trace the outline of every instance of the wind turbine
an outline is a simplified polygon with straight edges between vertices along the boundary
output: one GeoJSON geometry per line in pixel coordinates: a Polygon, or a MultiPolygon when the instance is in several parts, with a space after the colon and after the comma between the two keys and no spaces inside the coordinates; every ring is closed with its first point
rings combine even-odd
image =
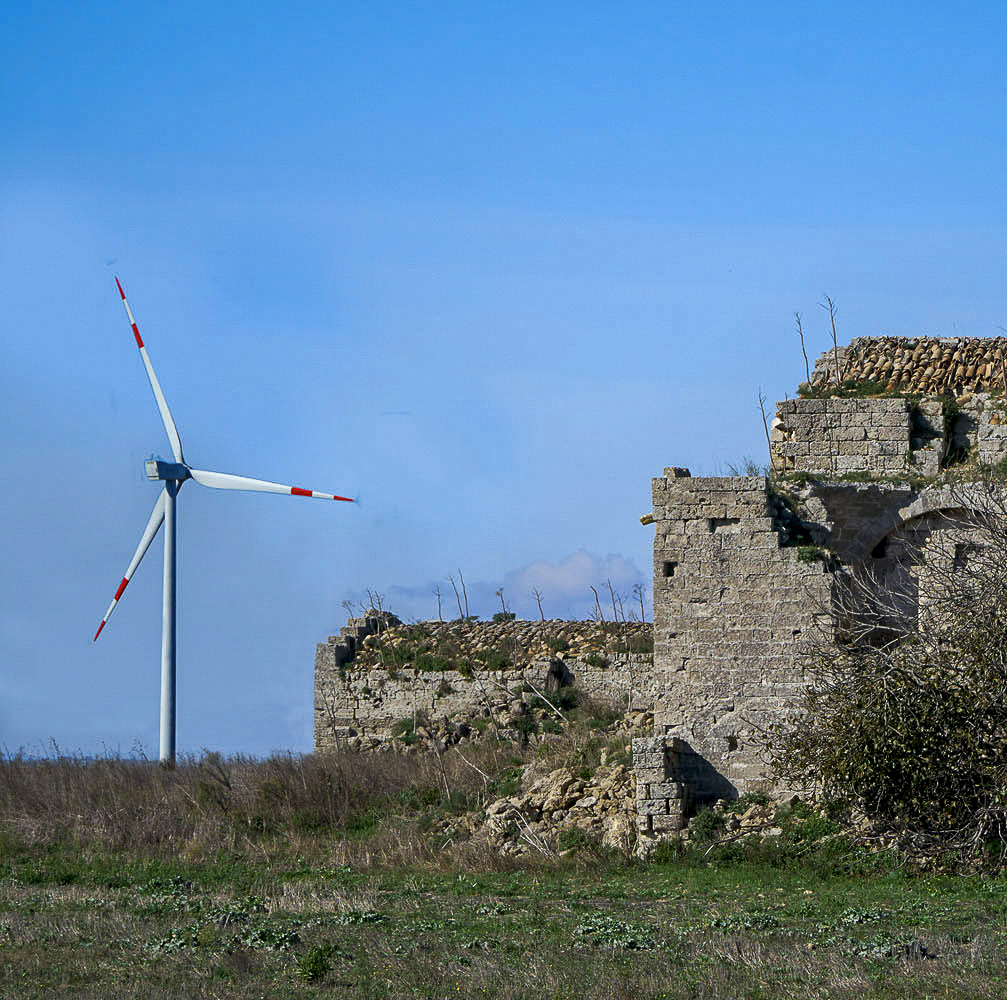
{"type": "Polygon", "coordinates": [[[194,469],[185,462],[179,435],[118,276],[115,281],[143,362],[170,445],[174,461],[148,460],[145,464],[147,479],[164,483],[135,553],[92,640],[96,642],[132,577],[163,523],[165,529],[164,551],[162,649],[160,728],[160,762],[172,766],[175,760],[176,576],[176,511],[177,495],[184,482],[191,478],[201,485],[216,489],[256,491],[352,502],[351,498],[229,474],[194,469]]]}

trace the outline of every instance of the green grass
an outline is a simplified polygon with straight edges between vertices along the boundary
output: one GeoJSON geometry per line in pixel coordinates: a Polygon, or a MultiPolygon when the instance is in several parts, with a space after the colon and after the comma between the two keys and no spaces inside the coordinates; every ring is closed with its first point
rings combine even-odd
{"type": "Polygon", "coordinates": [[[778,818],[783,835],[761,841],[698,842],[688,850],[665,845],[644,863],[601,846],[593,834],[570,831],[556,843],[559,859],[503,857],[478,838],[445,832],[445,821],[477,813],[497,797],[520,793],[523,766],[530,759],[589,775],[605,750],[611,759],[625,741],[592,727],[611,711],[584,698],[573,707],[568,739],[529,748],[492,740],[435,754],[334,755],[261,761],[207,755],[170,771],[134,761],[0,758],[0,998],[282,998],[598,998],[827,998],[1000,997],[1007,994],[1007,880],[911,874],[893,856],[856,852],[813,810],[798,803],[778,818]]]}
{"type": "Polygon", "coordinates": [[[613,997],[804,998],[998,997],[1007,990],[1007,881],[909,875],[891,867],[866,874],[697,852],[662,863],[575,860],[508,871],[427,867],[363,868],[309,863],[282,855],[188,863],[177,859],[132,857],[127,853],[92,853],[67,844],[41,851],[7,845],[0,861],[0,993],[20,997],[444,997],[451,996],[608,998],[613,997]]]}

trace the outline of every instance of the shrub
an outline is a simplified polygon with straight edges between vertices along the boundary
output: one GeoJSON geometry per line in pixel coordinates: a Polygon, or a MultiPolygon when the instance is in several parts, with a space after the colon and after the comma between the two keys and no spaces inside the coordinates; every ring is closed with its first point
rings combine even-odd
{"type": "Polygon", "coordinates": [[[690,839],[698,843],[705,843],[714,840],[725,825],[725,816],[710,808],[701,808],[690,822],[688,827],[690,839]]]}
{"type": "Polygon", "coordinates": [[[625,646],[628,653],[653,653],[654,643],[653,634],[639,634],[632,636],[626,640],[625,646]]]}
{"type": "Polygon", "coordinates": [[[957,512],[926,550],[906,551],[905,589],[893,588],[891,573],[882,588],[867,571],[845,572],[837,580],[834,600],[838,634],[811,651],[805,664],[811,682],[794,720],[782,728],[772,748],[776,771],[792,786],[810,786],[830,804],[857,807],[877,829],[894,832],[915,851],[934,857],[950,854],[972,865],[989,866],[1007,862],[1007,660],[1007,499],[1001,484],[990,481],[950,487],[949,508],[957,512]],[[915,599],[915,618],[906,614],[908,598],[915,599]]]}
{"type": "Polygon", "coordinates": [[[502,612],[497,612],[492,615],[492,622],[497,623],[501,623],[514,621],[517,615],[513,612],[508,612],[500,611],[502,612]]]}
{"type": "Polygon", "coordinates": [[[476,654],[476,659],[480,661],[485,668],[489,670],[500,670],[505,669],[511,665],[510,655],[503,649],[498,647],[492,647],[480,650],[476,654]]]}
{"type": "Polygon", "coordinates": [[[331,946],[311,947],[295,964],[295,975],[305,982],[313,983],[323,978],[331,969],[330,957],[333,950],[331,946]]]}

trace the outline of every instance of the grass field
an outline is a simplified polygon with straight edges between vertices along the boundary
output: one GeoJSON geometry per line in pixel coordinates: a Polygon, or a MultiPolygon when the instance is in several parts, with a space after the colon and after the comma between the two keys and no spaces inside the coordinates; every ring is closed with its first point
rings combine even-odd
{"type": "MultiPolygon", "coordinates": [[[[430,817],[470,806],[479,793],[461,784],[462,774],[418,757],[356,761],[347,756],[340,760],[194,761],[172,773],[133,762],[0,761],[0,997],[265,997],[738,998],[1007,997],[1007,880],[911,874],[891,858],[866,856],[840,844],[810,847],[798,828],[771,844],[731,845],[637,862],[588,845],[572,857],[518,864],[472,845],[437,845],[430,817]]],[[[493,764],[488,748],[479,759],[484,770],[493,764]]]]}

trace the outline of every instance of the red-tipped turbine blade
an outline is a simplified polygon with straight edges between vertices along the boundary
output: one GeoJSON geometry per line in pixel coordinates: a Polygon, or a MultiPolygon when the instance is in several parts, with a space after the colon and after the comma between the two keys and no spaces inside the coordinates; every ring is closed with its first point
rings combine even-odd
{"type": "Polygon", "coordinates": [[[96,641],[105,626],[129,582],[161,526],[164,519],[166,492],[162,490],[149,519],[140,542],[126,571],[116,591],[112,601],[95,634],[93,641],[96,641]]]}
{"type": "Polygon", "coordinates": [[[195,481],[210,488],[275,493],[349,502],[355,502],[352,498],[286,485],[239,476],[202,470],[190,469],[192,477],[195,481]]]}
{"type": "Polygon", "coordinates": [[[159,412],[167,434],[175,461],[179,463],[184,463],[180,438],[174,421],[148,355],[132,312],[118,277],[114,275],[116,285],[122,301],[151,385],[159,412]]]}

